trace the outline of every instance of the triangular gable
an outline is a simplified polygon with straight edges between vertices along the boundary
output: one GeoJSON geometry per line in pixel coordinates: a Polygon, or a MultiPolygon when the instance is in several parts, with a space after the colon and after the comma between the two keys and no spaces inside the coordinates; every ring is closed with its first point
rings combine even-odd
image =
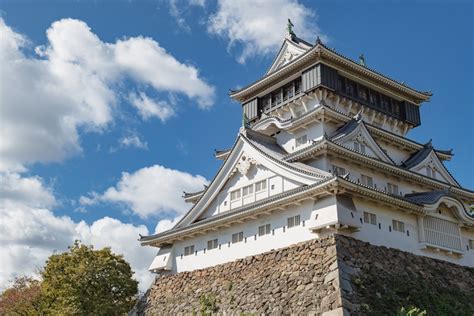
{"type": "MultiPolygon", "coordinates": [[[[372,157],[391,164],[394,164],[393,160],[387,154],[374,139],[366,127],[362,120],[357,120],[353,119],[347,123],[342,127],[338,130],[335,133],[331,138],[331,140],[345,147],[357,150],[357,148],[354,148],[354,143],[356,142],[365,146],[365,155],[372,157]]],[[[360,152],[360,147],[358,151],[360,152]]]]}
{"type": "Polygon", "coordinates": [[[232,176],[237,173],[245,174],[249,170],[255,165],[264,167],[278,175],[295,183],[299,183],[302,185],[309,185],[321,180],[326,176],[324,173],[318,174],[313,173],[296,165],[280,161],[279,157],[275,157],[268,152],[264,152],[243,135],[240,134],[235,144],[224,163],[200,199],[182,219],[177,224],[175,228],[189,225],[198,219],[200,215],[204,213],[212,203],[215,203],[217,197],[225,185],[232,176]]]}
{"type": "Polygon", "coordinates": [[[312,47],[302,42],[297,43],[287,38],[286,38],[283,43],[278,54],[267,72],[266,71],[266,75],[275,71],[281,68],[287,64],[294,60],[303,54],[312,47]]]}
{"type": "Polygon", "coordinates": [[[436,179],[450,184],[459,187],[459,184],[449,172],[436,154],[434,150],[431,148],[424,159],[423,159],[414,165],[410,166],[409,170],[425,175],[429,176],[436,179]],[[427,168],[435,171],[434,176],[431,171],[429,175],[428,173],[427,168]]]}

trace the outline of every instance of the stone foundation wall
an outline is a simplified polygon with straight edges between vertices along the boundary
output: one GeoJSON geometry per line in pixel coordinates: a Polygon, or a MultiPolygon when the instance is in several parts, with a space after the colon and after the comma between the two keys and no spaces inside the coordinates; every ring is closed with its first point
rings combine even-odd
{"type": "Polygon", "coordinates": [[[269,315],[293,314],[310,315],[341,315],[345,314],[364,315],[393,315],[403,306],[408,307],[413,305],[425,309],[432,315],[474,315],[474,269],[460,266],[384,247],[377,247],[339,234],[322,240],[315,240],[205,269],[158,277],[136,309],[138,314],[155,315],[200,315],[206,313],[233,315],[269,315]]]}

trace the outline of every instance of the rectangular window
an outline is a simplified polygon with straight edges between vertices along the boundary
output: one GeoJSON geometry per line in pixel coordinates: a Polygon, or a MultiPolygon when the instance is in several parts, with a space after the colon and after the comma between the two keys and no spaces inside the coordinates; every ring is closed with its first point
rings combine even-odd
{"type": "Polygon", "coordinates": [[[373,178],[369,176],[363,175],[361,175],[361,183],[366,186],[373,187],[373,178]]]}
{"type": "Polygon", "coordinates": [[[253,194],[253,185],[249,185],[244,187],[243,188],[243,195],[244,197],[249,195],[253,194]]]}
{"type": "Polygon", "coordinates": [[[258,235],[261,236],[266,235],[271,233],[271,226],[270,224],[266,224],[266,225],[259,226],[258,229],[258,235]]]}
{"type": "Polygon", "coordinates": [[[218,247],[218,239],[212,239],[214,240],[209,240],[207,243],[207,249],[209,250],[214,249],[218,247]]]}
{"type": "Polygon", "coordinates": [[[187,256],[194,254],[194,245],[191,245],[184,248],[184,255],[187,256]]]}
{"type": "Polygon", "coordinates": [[[365,101],[369,100],[368,99],[368,91],[366,87],[360,86],[359,87],[359,98],[365,101]]]}
{"type": "Polygon", "coordinates": [[[231,194],[231,201],[233,201],[239,199],[240,199],[241,195],[241,192],[239,188],[238,190],[232,191],[231,194]]]}
{"type": "Polygon", "coordinates": [[[240,232],[232,234],[232,243],[236,243],[244,241],[243,240],[243,232],[240,232]]]}
{"type": "Polygon", "coordinates": [[[296,95],[300,93],[301,91],[302,83],[301,78],[296,80],[295,81],[295,93],[296,95]]]}
{"type": "Polygon", "coordinates": [[[302,146],[303,145],[307,143],[307,135],[302,135],[304,136],[301,136],[297,138],[296,139],[296,147],[302,146]]]}
{"type": "Polygon", "coordinates": [[[397,185],[391,183],[387,183],[387,189],[388,193],[392,194],[397,195],[399,194],[399,190],[397,185]]]}
{"type": "Polygon", "coordinates": [[[474,250],[474,240],[469,240],[469,249],[474,250]]]}
{"type": "Polygon", "coordinates": [[[405,227],[404,222],[399,221],[395,220],[392,220],[392,222],[393,230],[396,231],[404,233],[405,231],[405,227]]]}
{"type": "Polygon", "coordinates": [[[341,176],[346,174],[346,170],[344,168],[336,166],[337,165],[332,165],[332,168],[333,174],[341,176]]]}
{"type": "Polygon", "coordinates": [[[366,146],[363,144],[358,142],[354,142],[354,150],[363,154],[367,153],[366,152],[366,146]]]}
{"type": "Polygon", "coordinates": [[[372,213],[366,212],[363,213],[364,218],[364,222],[367,223],[374,225],[376,225],[377,224],[376,215],[372,213]]]}
{"type": "Polygon", "coordinates": [[[258,192],[266,190],[267,184],[266,180],[264,180],[257,182],[255,185],[255,191],[258,192]]]}
{"type": "Polygon", "coordinates": [[[295,215],[297,216],[289,217],[287,220],[287,224],[288,228],[293,228],[291,227],[299,226],[300,224],[300,215],[295,215]]]}

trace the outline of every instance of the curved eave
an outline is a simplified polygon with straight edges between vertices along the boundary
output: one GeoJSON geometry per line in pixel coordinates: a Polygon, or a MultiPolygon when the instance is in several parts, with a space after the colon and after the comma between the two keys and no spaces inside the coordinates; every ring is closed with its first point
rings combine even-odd
{"type": "Polygon", "coordinates": [[[453,193],[470,201],[474,201],[474,191],[469,190],[461,187],[452,186],[451,184],[435,179],[430,178],[422,174],[407,170],[396,165],[392,165],[372,157],[362,154],[326,139],[322,139],[307,147],[291,154],[287,155],[284,159],[287,161],[297,161],[311,157],[316,152],[324,150],[332,150],[333,152],[343,154],[350,158],[370,165],[375,166],[401,176],[403,176],[427,185],[435,189],[448,189],[453,193]]]}
{"type": "MultiPolygon", "coordinates": [[[[335,119],[339,119],[344,122],[348,122],[353,118],[342,112],[332,108],[322,103],[321,105],[299,117],[282,120],[278,117],[274,116],[270,116],[262,119],[255,124],[252,128],[258,128],[263,126],[267,123],[271,123],[273,120],[275,126],[280,129],[287,129],[292,130],[296,128],[301,124],[304,124],[323,111],[328,111],[335,119]]],[[[370,133],[382,138],[386,141],[394,142],[399,145],[403,146],[415,151],[422,149],[424,145],[408,138],[396,134],[366,122],[364,122],[370,133]]],[[[438,157],[443,160],[450,160],[455,155],[450,151],[434,149],[438,157]]]]}
{"type": "Polygon", "coordinates": [[[411,202],[401,197],[391,195],[373,188],[367,187],[361,185],[339,177],[333,177],[311,185],[297,188],[236,209],[203,220],[184,227],[175,228],[165,232],[149,236],[142,236],[139,240],[142,246],[149,245],[157,247],[164,245],[173,243],[174,241],[204,233],[209,230],[214,230],[236,222],[251,218],[260,213],[268,214],[268,212],[273,212],[286,207],[302,200],[313,199],[323,196],[341,194],[348,192],[377,200],[391,205],[400,207],[408,211],[416,213],[423,214],[424,212],[422,204],[411,202]]]}
{"type": "Polygon", "coordinates": [[[309,66],[307,63],[319,60],[322,60],[322,56],[346,66],[354,71],[364,75],[378,83],[398,90],[410,96],[415,99],[422,101],[429,101],[432,94],[419,91],[409,87],[399,82],[377,72],[369,68],[360,65],[354,61],[328,48],[319,42],[311,49],[283,67],[269,74],[249,85],[237,91],[231,91],[230,96],[231,97],[241,102],[246,100],[250,97],[257,91],[264,87],[274,84],[279,78],[288,74],[296,69],[303,68],[309,66]]]}

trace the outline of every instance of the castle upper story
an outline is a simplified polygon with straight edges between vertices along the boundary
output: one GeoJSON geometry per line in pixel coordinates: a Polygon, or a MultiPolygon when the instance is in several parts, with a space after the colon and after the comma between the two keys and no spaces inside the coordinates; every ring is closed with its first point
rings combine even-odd
{"type": "Polygon", "coordinates": [[[421,124],[419,108],[423,102],[429,101],[432,94],[428,92],[422,92],[390,78],[368,67],[361,54],[359,62],[355,62],[323,44],[319,37],[314,45],[299,38],[292,31],[285,39],[273,63],[263,77],[251,84],[237,91],[231,91],[230,96],[242,104],[245,116],[252,126],[268,116],[274,116],[284,120],[298,117],[308,110],[312,103],[317,103],[323,99],[333,103],[335,107],[350,115],[361,114],[365,121],[393,133],[403,136],[411,129],[421,124]]]}

